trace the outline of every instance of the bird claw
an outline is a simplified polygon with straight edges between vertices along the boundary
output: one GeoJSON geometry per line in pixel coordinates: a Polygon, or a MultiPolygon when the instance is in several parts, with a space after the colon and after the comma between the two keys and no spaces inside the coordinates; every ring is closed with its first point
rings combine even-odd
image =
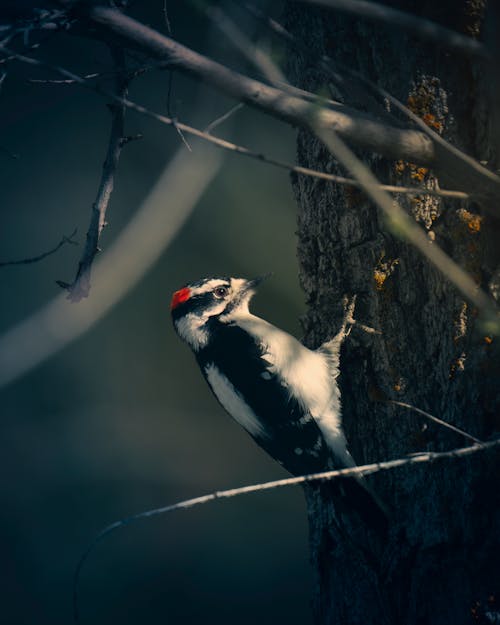
{"type": "Polygon", "coordinates": [[[370,334],[381,334],[380,331],[361,323],[354,318],[354,312],[357,298],[356,294],[351,297],[344,295],[342,302],[343,303],[344,313],[343,321],[340,330],[334,338],[333,341],[340,343],[349,335],[353,327],[355,326],[364,332],[370,334]]]}
{"type": "Polygon", "coordinates": [[[342,342],[350,333],[352,329],[352,327],[356,324],[356,320],[354,318],[354,313],[357,295],[354,295],[351,297],[344,295],[342,301],[344,312],[343,321],[340,329],[335,338],[338,342],[342,342]]]}

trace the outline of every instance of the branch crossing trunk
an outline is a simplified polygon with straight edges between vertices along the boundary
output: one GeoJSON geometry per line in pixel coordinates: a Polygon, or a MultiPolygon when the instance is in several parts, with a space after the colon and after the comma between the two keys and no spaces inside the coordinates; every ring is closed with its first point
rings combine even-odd
{"type": "MultiPolygon", "coordinates": [[[[335,319],[340,320],[343,295],[357,295],[357,319],[382,333],[368,336],[354,330],[344,348],[341,363],[341,384],[344,424],[351,450],[358,464],[429,450],[441,451],[459,444],[460,436],[393,405],[375,400],[391,399],[416,405],[484,441],[500,430],[500,353],[498,344],[477,321],[475,309],[414,250],[389,233],[379,212],[361,192],[302,177],[292,178],[298,205],[298,252],[302,284],[309,308],[303,321],[307,345],[314,348],[336,332],[335,319]]],[[[339,528],[337,504],[327,487],[306,486],[312,564],[316,582],[313,602],[316,623],[323,625],[468,625],[487,621],[499,596],[500,523],[498,454],[488,454],[446,466],[428,465],[369,477],[371,487],[391,509],[390,529],[385,540],[379,540],[345,513],[339,528]]],[[[487,73],[463,58],[456,57],[415,36],[350,16],[288,3],[285,27],[308,49],[290,50],[288,76],[294,86],[317,94],[332,85],[321,70],[319,60],[326,55],[370,78],[396,97],[448,141],[496,169],[498,146],[491,143],[487,73]]],[[[430,246],[434,240],[498,300],[500,260],[498,220],[477,204],[422,197],[401,199],[401,204],[426,231],[430,246]]],[[[483,25],[484,3],[452,2],[418,4],[409,0],[401,0],[390,6],[437,21],[451,30],[477,36],[483,25]]],[[[410,162],[363,156],[380,181],[445,186],[444,175],[410,162]]],[[[306,130],[298,131],[298,165],[343,175],[325,147],[306,130]]],[[[343,89],[335,84],[333,97],[353,106],[352,80],[343,89]]]]}

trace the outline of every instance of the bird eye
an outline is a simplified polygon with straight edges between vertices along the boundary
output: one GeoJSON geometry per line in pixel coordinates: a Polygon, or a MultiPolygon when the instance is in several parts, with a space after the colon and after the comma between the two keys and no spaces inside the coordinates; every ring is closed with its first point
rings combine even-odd
{"type": "Polygon", "coordinates": [[[220,286],[216,288],[215,288],[213,292],[215,297],[219,299],[220,299],[224,298],[227,294],[228,292],[228,288],[224,286],[220,286]]]}

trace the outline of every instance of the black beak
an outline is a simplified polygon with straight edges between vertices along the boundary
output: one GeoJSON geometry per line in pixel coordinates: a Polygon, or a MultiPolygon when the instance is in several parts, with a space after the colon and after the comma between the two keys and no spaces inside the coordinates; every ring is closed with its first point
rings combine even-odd
{"type": "Polygon", "coordinates": [[[251,280],[248,280],[246,285],[245,286],[245,291],[251,290],[255,288],[260,285],[263,281],[269,278],[274,274],[272,272],[261,276],[260,276],[251,280]]]}

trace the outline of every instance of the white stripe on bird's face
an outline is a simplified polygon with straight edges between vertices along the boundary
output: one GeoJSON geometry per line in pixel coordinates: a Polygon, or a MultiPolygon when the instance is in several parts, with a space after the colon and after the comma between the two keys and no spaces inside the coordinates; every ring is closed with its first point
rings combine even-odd
{"type": "Polygon", "coordinates": [[[206,293],[213,291],[216,288],[220,286],[228,286],[228,281],[224,279],[215,278],[208,280],[199,286],[189,286],[192,296],[200,295],[206,293]]]}

